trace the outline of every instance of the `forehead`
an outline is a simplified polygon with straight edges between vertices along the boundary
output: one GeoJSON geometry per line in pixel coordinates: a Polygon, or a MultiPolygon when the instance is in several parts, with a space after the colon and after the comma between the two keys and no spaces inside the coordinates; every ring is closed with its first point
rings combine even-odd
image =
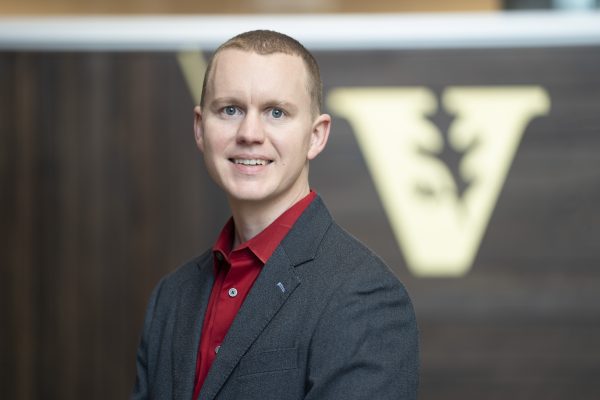
{"type": "Polygon", "coordinates": [[[308,92],[308,73],[302,57],[281,53],[263,55],[252,52],[235,49],[226,49],[219,52],[213,61],[207,88],[209,97],[216,96],[230,96],[241,95],[285,97],[288,102],[291,97],[297,101],[309,101],[308,92]]]}

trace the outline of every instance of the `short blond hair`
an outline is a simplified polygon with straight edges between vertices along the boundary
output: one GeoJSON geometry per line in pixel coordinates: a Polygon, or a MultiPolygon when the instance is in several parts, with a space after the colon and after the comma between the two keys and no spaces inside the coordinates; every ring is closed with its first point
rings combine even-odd
{"type": "Polygon", "coordinates": [[[213,63],[217,55],[222,51],[228,49],[237,49],[263,55],[267,55],[277,53],[299,56],[303,61],[308,75],[307,89],[311,100],[313,110],[317,114],[321,114],[322,94],[322,82],[318,65],[314,57],[301,43],[289,36],[278,32],[267,30],[255,30],[239,34],[219,46],[212,56],[208,64],[205,74],[203,82],[200,104],[203,108],[207,84],[212,74],[213,63]]]}

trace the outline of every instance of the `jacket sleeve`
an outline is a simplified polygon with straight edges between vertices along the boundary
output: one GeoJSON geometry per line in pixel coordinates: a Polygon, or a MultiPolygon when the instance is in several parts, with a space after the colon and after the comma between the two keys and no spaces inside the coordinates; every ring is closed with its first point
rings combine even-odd
{"type": "Polygon", "coordinates": [[[335,291],[322,315],[312,338],[309,353],[308,388],[305,400],[345,399],[350,400],[369,399],[388,400],[413,400],[417,398],[419,358],[417,325],[412,305],[404,287],[388,272],[377,268],[371,274],[349,279],[335,291]]]}
{"type": "Polygon", "coordinates": [[[148,348],[150,340],[150,332],[154,317],[158,297],[163,280],[154,289],[149,301],[146,311],[142,332],[136,355],[136,378],[134,388],[131,396],[131,400],[135,400],[150,399],[149,389],[148,362],[148,348]]]}

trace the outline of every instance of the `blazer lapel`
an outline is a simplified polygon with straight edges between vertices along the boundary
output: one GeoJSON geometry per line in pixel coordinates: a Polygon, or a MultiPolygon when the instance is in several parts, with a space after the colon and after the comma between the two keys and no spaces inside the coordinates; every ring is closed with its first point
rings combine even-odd
{"type": "Polygon", "coordinates": [[[278,247],[264,267],[235,318],[229,330],[218,354],[207,376],[200,393],[199,399],[204,400],[213,399],[217,394],[235,367],[251,345],[300,283],[289,261],[282,248],[278,247]]]}
{"type": "Polygon", "coordinates": [[[174,390],[172,399],[180,399],[189,400],[193,392],[194,379],[196,366],[197,353],[204,316],[208,303],[214,280],[212,252],[208,252],[207,256],[198,261],[198,273],[191,278],[188,285],[183,285],[179,298],[173,336],[173,358],[172,378],[174,390]]]}
{"type": "Polygon", "coordinates": [[[199,400],[210,400],[214,399],[242,357],[301,282],[293,268],[314,258],[320,243],[332,220],[330,214],[318,196],[296,222],[290,232],[278,247],[263,268],[235,318],[229,330],[217,356],[207,376],[200,393],[199,400]]]}

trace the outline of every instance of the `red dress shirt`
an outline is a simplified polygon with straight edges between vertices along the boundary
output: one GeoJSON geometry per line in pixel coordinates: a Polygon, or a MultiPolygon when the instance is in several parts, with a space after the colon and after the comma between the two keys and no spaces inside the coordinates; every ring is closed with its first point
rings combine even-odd
{"type": "Polygon", "coordinates": [[[312,191],[286,211],[260,233],[251,239],[232,250],[235,230],[233,219],[229,220],[221,232],[213,249],[214,259],[215,279],[204,319],[197,357],[193,400],[197,399],[203,383],[225,337],[238,311],[262,268],[296,221],[316,196],[316,192],[312,191]]]}

